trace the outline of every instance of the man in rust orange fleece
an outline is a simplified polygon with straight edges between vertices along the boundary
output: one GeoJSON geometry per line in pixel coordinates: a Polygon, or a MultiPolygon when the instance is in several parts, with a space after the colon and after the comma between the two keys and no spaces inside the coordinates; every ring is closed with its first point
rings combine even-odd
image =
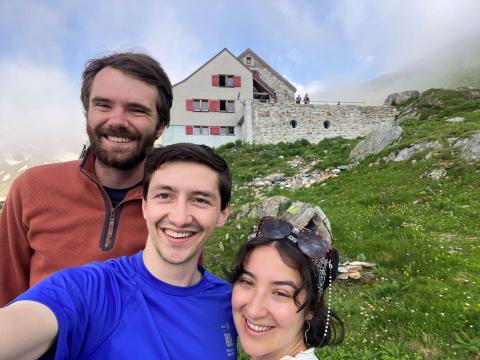
{"type": "Polygon", "coordinates": [[[0,216],[0,307],[4,305],[31,286],[57,270],[123,255],[131,255],[144,248],[147,231],[142,214],[142,194],[143,166],[146,152],[169,124],[172,99],[172,87],[167,75],[156,60],[146,54],[126,52],[113,54],[89,61],[84,71],[81,98],[85,110],[87,131],[91,145],[82,160],[38,166],[24,172],[13,183],[0,216]]]}

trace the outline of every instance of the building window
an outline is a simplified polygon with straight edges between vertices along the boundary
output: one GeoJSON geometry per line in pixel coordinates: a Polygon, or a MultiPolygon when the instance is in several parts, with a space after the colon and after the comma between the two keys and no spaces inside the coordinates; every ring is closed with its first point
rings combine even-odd
{"type": "Polygon", "coordinates": [[[331,126],[331,124],[329,120],[325,120],[323,124],[325,129],[329,129],[331,126]]]}
{"type": "Polygon", "coordinates": [[[241,76],[237,75],[220,74],[212,75],[212,86],[227,87],[241,87],[241,76]]]}
{"type": "Polygon", "coordinates": [[[202,111],[207,112],[208,110],[208,100],[206,99],[193,99],[193,111],[202,111]]]}
{"type": "Polygon", "coordinates": [[[222,87],[233,87],[234,84],[233,81],[234,78],[233,75],[220,75],[219,82],[219,86],[222,87]]]}
{"type": "Polygon", "coordinates": [[[290,121],[290,125],[292,128],[296,128],[297,126],[297,122],[296,120],[292,120],[290,121]]]}
{"type": "Polygon", "coordinates": [[[220,108],[219,106],[219,111],[224,112],[235,112],[234,105],[234,101],[232,100],[219,100],[220,104],[219,102],[220,108]]]}
{"type": "Polygon", "coordinates": [[[248,56],[246,58],[246,63],[247,65],[251,65],[252,63],[252,57],[248,56]]]}
{"type": "Polygon", "coordinates": [[[220,127],[220,135],[228,135],[230,136],[235,135],[234,127],[232,127],[226,126],[228,127],[223,126],[225,127],[220,127]]]}
{"type": "Polygon", "coordinates": [[[207,126],[194,126],[193,129],[193,134],[196,135],[209,135],[209,127],[207,126]]]}

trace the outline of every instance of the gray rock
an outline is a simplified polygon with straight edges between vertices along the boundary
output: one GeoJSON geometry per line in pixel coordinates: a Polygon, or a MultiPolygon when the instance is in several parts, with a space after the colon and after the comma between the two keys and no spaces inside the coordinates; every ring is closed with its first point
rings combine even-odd
{"type": "Polygon", "coordinates": [[[358,162],[364,159],[369,155],[378,153],[397,140],[402,135],[403,131],[399,126],[393,125],[395,126],[384,125],[373,131],[368,134],[365,139],[358,143],[352,151],[349,156],[350,160],[354,162],[358,162]]]}
{"type": "Polygon", "coordinates": [[[392,153],[383,159],[385,162],[394,161],[396,162],[403,161],[410,159],[413,155],[428,148],[432,148],[438,150],[442,148],[442,145],[438,141],[432,142],[434,141],[427,141],[429,142],[424,142],[410,146],[401,150],[397,152],[392,153]]]}
{"type": "Polygon", "coordinates": [[[273,196],[265,199],[258,204],[247,204],[241,207],[235,217],[238,220],[246,218],[251,219],[258,219],[264,216],[271,216],[283,218],[291,222],[301,228],[307,228],[322,236],[329,241],[331,241],[331,225],[326,215],[319,207],[312,204],[295,201],[283,196],[273,196]]]}
{"type": "Polygon", "coordinates": [[[386,99],[384,103],[384,106],[396,106],[401,105],[411,99],[414,98],[414,99],[419,98],[419,91],[414,90],[410,90],[408,91],[402,91],[404,92],[390,94],[386,99]]]}
{"type": "Polygon", "coordinates": [[[285,178],[285,174],[281,173],[274,173],[269,175],[264,178],[265,181],[270,181],[271,183],[275,183],[284,179],[285,178]]]}
{"type": "Polygon", "coordinates": [[[445,121],[453,123],[461,122],[465,121],[465,118],[459,117],[453,117],[455,118],[450,118],[445,121]]]}
{"type": "Polygon", "coordinates": [[[447,138],[448,145],[450,146],[450,147],[454,145],[454,143],[459,139],[457,138],[447,138]]]}
{"type": "Polygon", "coordinates": [[[426,175],[426,177],[437,181],[445,177],[447,174],[446,170],[442,168],[438,168],[440,169],[435,169],[426,175]]]}
{"type": "Polygon", "coordinates": [[[416,111],[416,109],[410,106],[402,111],[397,117],[395,121],[397,125],[398,124],[401,124],[403,121],[411,119],[419,119],[421,114],[416,111]]]}
{"type": "Polygon", "coordinates": [[[470,92],[469,97],[471,99],[480,99],[480,91],[476,90],[474,90],[470,92]]]}
{"type": "Polygon", "coordinates": [[[464,139],[457,141],[453,146],[460,149],[460,155],[463,159],[468,160],[480,160],[480,131],[476,133],[469,139],[464,139]]]}
{"type": "Polygon", "coordinates": [[[282,196],[274,196],[264,199],[260,205],[260,209],[259,214],[260,217],[267,216],[276,216],[279,214],[283,213],[291,206],[292,202],[289,198],[282,196]]]}

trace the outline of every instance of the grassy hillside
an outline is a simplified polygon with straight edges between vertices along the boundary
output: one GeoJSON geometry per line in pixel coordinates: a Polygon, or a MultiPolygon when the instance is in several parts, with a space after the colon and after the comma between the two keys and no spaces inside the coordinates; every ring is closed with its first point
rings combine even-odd
{"type": "MultiPolygon", "coordinates": [[[[317,350],[320,359],[480,359],[480,162],[467,162],[459,158],[456,150],[448,146],[449,138],[465,138],[480,129],[480,100],[471,98],[469,91],[431,90],[413,103],[405,104],[421,113],[419,120],[412,119],[400,124],[405,132],[399,143],[379,154],[370,157],[352,170],[342,172],[340,176],[309,188],[292,191],[273,188],[263,196],[281,195],[318,205],[325,211],[332,223],[336,246],[340,252],[342,261],[359,259],[376,263],[374,281],[335,282],[333,306],[345,320],[348,331],[345,341],[340,347],[317,350]],[[445,146],[426,157],[427,149],[409,160],[400,162],[375,162],[392,152],[426,140],[436,140],[445,146]],[[444,179],[434,180],[424,175],[440,167],[448,172],[444,179]],[[459,115],[467,119],[462,123],[449,123],[444,119],[459,115]]],[[[252,146],[238,144],[221,147],[219,151],[230,162],[236,186],[233,203],[234,210],[246,203],[257,201],[251,188],[238,189],[240,185],[257,177],[276,172],[292,174],[298,171],[287,164],[297,155],[309,162],[315,160],[317,169],[348,163],[348,154],[358,140],[332,139],[315,145],[302,141],[290,144],[252,146]]],[[[221,276],[229,265],[240,243],[244,241],[252,224],[246,220],[232,221],[215,235],[206,250],[207,267],[221,276]]]]}

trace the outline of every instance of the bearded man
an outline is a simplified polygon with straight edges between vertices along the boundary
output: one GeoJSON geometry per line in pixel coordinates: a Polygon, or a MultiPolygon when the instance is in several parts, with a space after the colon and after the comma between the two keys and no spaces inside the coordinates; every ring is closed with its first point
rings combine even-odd
{"type": "Polygon", "coordinates": [[[128,52],[115,54],[88,61],[84,71],[81,98],[85,111],[87,132],[91,145],[81,160],[38,166],[25,171],[13,183],[0,216],[0,307],[50,274],[60,269],[135,253],[144,247],[147,231],[142,214],[142,188],[144,161],[147,152],[169,124],[172,101],[172,87],[167,75],[156,60],[145,54],[128,52]]]}

